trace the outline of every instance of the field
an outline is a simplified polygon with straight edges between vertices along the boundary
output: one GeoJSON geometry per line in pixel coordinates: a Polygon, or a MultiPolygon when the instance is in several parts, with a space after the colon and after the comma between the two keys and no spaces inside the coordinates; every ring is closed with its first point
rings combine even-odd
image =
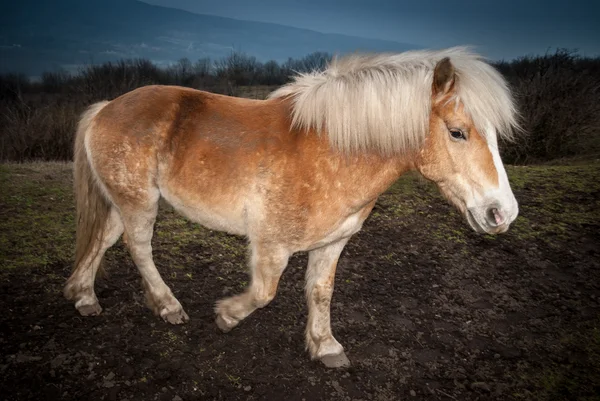
{"type": "Polygon", "coordinates": [[[198,399],[267,400],[600,400],[600,163],[596,160],[566,165],[511,167],[507,170],[522,212],[508,233],[495,237],[475,234],[429,183],[413,175],[403,177],[381,197],[361,232],[350,241],[340,260],[332,306],[332,328],[354,365],[346,370],[329,370],[308,358],[303,345],[306,310],[302,291],[306,254],[295,255],[283,276],[277,298],[266,308],[258,311],[229,334],[221,334],[214,325],[213,303],[225,295],[240,292],[247,283],[244,239],[204,229],[177,216],[167,207],[162,207],[153,241],[156,265],[192,319],[186,326],[171,326],[156,318],[144,305],[139,276],[121,240],[106,256],[107,277],[97,280],[96,292],[105,311],[98,317],[82,318],[60,292],[72,265],[74,242],[74,215],[70,163],[0,164],[0,398],[11,400],[193,400],[198,399]]]}

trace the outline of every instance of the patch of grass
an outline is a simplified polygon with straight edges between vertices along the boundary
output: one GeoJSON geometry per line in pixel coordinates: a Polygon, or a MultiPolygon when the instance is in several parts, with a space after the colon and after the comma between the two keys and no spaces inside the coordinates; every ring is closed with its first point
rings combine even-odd
{"type": "Polygon", "coordinates": [[[225,373],[226,376],[230,383],[234,386],[239,388],[241,385],[241,377],[236,376],[225,373]]]}
{"type": "Polygon", "coordinates": [[[413,170],[402,175],[385,193],[397,195],[415,195],[424,192],[428,194],[437,194],[437,189],[434,184],[427,180],[418,173],[413,170]]]}
{"type": "Polygon", "coordinates": [[[595,321],[587,327],[564,334],[560,346],[562,350],[556,354],[571,355],[564,363],[550,362],[541,369],[532,374],[520,374],[519,378],[535,390],[517,394],[519,398],[531,400],[572,400],[595,401],[600,400],[599,388],[600,390],[600,321],[595,321]]]}
{"type": "MultiPolygon", "coordinates": [[[[579,231],[583,226],[599,224],[600,218],[597,211],[600,210],[600,163],[596,158],[585,164],[579,163],[571,165],[506,166],[507,173],[520,208],[519,218],[512,225],[508,235],[521,241],[540,240],[551,246],[561,246],[562,242],[572,237],[573,231],[579,231]]],[[[398,218],[400,222],[415,215],[426,221],[431,217],[427,206],[435,202],[447,203],[440,194],[435,185],[427,181],[413,171],[401,177],[379,200],[380,209],[376,209],[372,217],[379,219],[398,218]]],[[[466,224],[462,226],[450,225],[444,221],[435,221],[430,230],[432,236],[437,239],[466,245],[466,235],[469,230],[466,224]]],[[[485,240],[495,241],[497,236],[484,235],[485,240]]]]}
{"type": "Polygon", "coordinates": [[[180,341],[180,340],[176,333],[175,334],[172,330],[168,330],[164,335],[167,342],[174,344],[180,341]]]}
{"type": "Polygon", "coordinates": [[[440,224],[436,229],[432,230],[432,234],[434,238],[442,240],[459,244],[467,245],[465,230],[467,228],[460,229],[451,227],[446,224],[440,224]]]}
{"type": "Polygon", "coordinates": [[[600,206],[600,163],[591,162],[587,165],[565,166],[544,166],[508,167],[507,171],[511,185],[520,204],[520,214],[511,229],[512,234],[521,240],[539,239],[551,245],[555,244],[569,237],[569,231],[578,230],[584,225],[597,225],[600,220],[597,210],[600,206]]]}
{"type": "Polygon", "coordinates": [[[159,256],[161,264],[165,264],[174,269],[192,269],[200,261],[204,264],[222,263],[225,259],[230,262],[235,259],[239,267],[245,271],[245,257],[247,250],[245,239],[211,230],[192,222],[181,216],[170,206],[164,202],[161,202],[159,213],[155,226],[154,242],[159,246],[169,251],[163,252],[159,256]],[[202,251],[190,253],[190,249],[202,251]]]}
{"type": "Polygon", "coordinates": [[[71,165],[66,163],[30,163],[26,164],[0,164],[0,235],[0,269],[18,269],[32,267],[43,267],[54,264],[70,264],[73,258],[73,241],[75,232],[73,200],[71,188],[71,165]]]}
{"type": "Polygon", "coordinates": [[[254,99],[266,99],[269,94],[273,91],[278,88],[278,86],[258,85],[251,86],[239,86],[236,92],[236,96],[245,98],[254,99]]]}

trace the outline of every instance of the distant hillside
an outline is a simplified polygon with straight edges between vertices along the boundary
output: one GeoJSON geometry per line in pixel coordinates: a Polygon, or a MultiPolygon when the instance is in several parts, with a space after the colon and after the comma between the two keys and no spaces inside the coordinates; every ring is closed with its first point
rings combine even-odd
{"type": "Polygon", "coordinates": [[[9,3],[5,1],[0,5],[0,72],[23,72],[30,75],[36,75],[44,71],[62,68],[69,69],[81,64],[96,63],[123,58],[144,57],[159,63],[166,63],[186,57],[192,60],[205,57],[218,58],[227,55],[234,49],[253,55],[263,61],[270,60],[283,61],[290,57],[297,58],[315,51],[321,51],[345,53],[358,50],[369,51],[402,51],[417,47],[408,44],[334,34],[324,34],[319,32],[274,24],[245,21],[206,15],[201,15],[175,9],[155,6],[133,0],[59,0],[47,1],[22,0],[9,3]]]}

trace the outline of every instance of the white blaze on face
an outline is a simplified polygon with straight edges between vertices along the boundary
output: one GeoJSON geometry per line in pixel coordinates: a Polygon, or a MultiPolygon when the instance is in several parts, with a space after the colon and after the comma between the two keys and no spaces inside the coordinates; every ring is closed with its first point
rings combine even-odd
{"type": "Polygon", "coordinates": [[[495,130],[488,128],[486,137],[497,175],[498,186],[486,187],[482,192],[473,192],[474,196],[466,203],[467,209],[466,214],[467,220],[471,226],[475,231],[495,234],[507,231],[510,224],[518,216],[518,205],[510,187],[509,181],[499,153],[495,130]]]}
{"type": "Polygon", "coordinates": [[[501,222],[508,225],[518,216],[518,204],[511,189],[506,172],[501,159],[499,152],[496,134],[494,128],[488,128],[488,146],[493,158],[494,163],[498,176],[498,188],[494,189],[486,194],[486,198],[496,202],[499,207],[498,214],[496,217],[498,223],[501,222]]]}

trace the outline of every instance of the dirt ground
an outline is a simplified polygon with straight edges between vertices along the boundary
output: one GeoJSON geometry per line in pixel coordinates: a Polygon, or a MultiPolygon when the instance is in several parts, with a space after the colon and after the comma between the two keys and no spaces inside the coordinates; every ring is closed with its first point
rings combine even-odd
{"type": "Polygon", "coordinates": [[[430,184],[411,176],[402,179],[381,197],[362,231],[350,241],[340,260],[332,306],[332,327],[337,338],[345,347],[353,367],[342,370],[330,370],[308,358],[303,342],[306,309],[303,296],[303,278],[307,254],[294,255],[282,279],[277,298],[266,308],[256,312],[229,334],[220,334],[214,323],[213,307],[215,300],[242,290],[247,283],[244,240],[201,228],[162,208],[153,243],[156,265],[192,319],[186,326],[171,326],[152,315],[144,305],[139,276],[121,241],[106,256],[107,277],[97,281],[97,294],[104,311],[99,317],[82,318],[60,292],[71,269],[74,235],[70,164],[0,164],[0,399],[10,400],[380,400],[600,400],[600,175],[598,162],[575,166],[512,167],[508,171],[522,214],[508,233],[495,237],[475,234],[430,184]]]}

